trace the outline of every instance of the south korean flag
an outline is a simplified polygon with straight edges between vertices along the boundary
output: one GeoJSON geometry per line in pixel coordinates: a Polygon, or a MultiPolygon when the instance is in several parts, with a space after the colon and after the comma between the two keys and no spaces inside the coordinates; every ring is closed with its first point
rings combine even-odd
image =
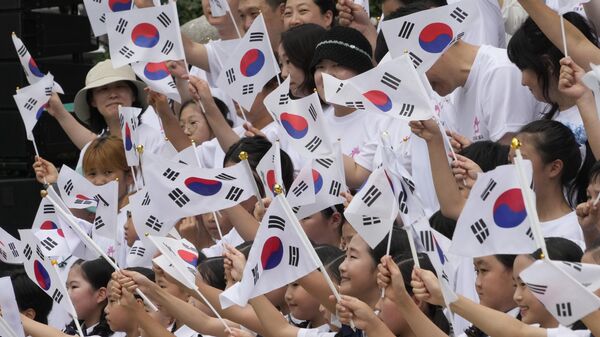
{"type": "Polygon", "coordinates": [[[179,219],[170,219],[166,216],[168,213],[162,211],[158,204],[153,202],[146,188],[145,187],[129,197],[130,202],[128,210],[130,211],[132,218],[133,224],[142,242],[147,246],[151,245],[151,244],[146,234],[157,236],[166,236],[171,230],[179,219]]]}
{"type": "MultiPolygon", "coordinates": [[[[491,171],[480,173],[471,191],[457,222],[450,252],[462,256],[475,257],[499,254],[527,254],[532,252],[537,248],[534,240],[534,236],[530,226],[530,218],[527,213],[515,166],[511,165],[502,165],[491,171]]],[[[523,161],[527,181],[531,181],[532,169],[530,161],[523,161]]]]}
{"type": "Polygon", "coordinates": [[[42,198],[36,214],[32,228],[32,230],[40,242],[40,244],[45,250],[45,254],[49,256],[67,256],[71,254],[71,250],[65,237],[65,234],[59,223],[57,212],[53,204],[48,199],[42,198]]]}
{"type": "Polygon", "coordinates": [[[209,0],[210,9],[211,13],[210,12],[211,16],[216,17],[220,17],[225,16],[228,11],[231,11],[227,0],[209,0]]]}
{"type": "Polygon", "coordinates": [[[561,325],[568,326],[600,308],[600,299],[582,285],[574,278],[559,268],[553,261],[545,260],[538,260],[521,272],[519,276],[529,289],[544,305],[549,312],[558,320],[561,325]]]}
{"type": "Polygon", "coordinates": [[[388,176],[383,168],[379,168],[372,172],[368,179],[360,190],[354,197],[344,212],[345,217],[357,232],[367,243],[371,248],[375,248],[391,230],[393,224],[398,214],[398,209],[388,176]]]}
{"type": "Polygon", "coordinates": [[[304,157],[311,158],[316,158],[329,155],[333,153],[333,146],[326,131],[328,128],[327,123],[323,117],[323,113],[320,101],[317,92],[303,98],[294,100],[289,97],[289,86],[291,79],[290,75],[288,77],[279,87],[274,90],[265,98],[264,103],[273,118],[279,125],[281,131],[298,152],[304,157]]]}
{"type": "Polygon", "coordinates": [[[0,227],[0,261],[10,264],[23,264],[23,259],[21,253],[21,242],[10,234],[0,227]]]}
{"type": "Polygon", "coordinates": [[[168,237],[162,237],[150,235],[148,237],[152,247],[159,250],[162,255],[153,261],[159,261],[159,265],[167,265],[168,267],[164,270],[189,289],[196,290],[195,279],[197,272],[197,266],[199,257],[197,249],[187,240],[183,239],[180,240],[168,237]]]}
{"type": "Polygon", "coordinates": [[[380,26],[393,58],[397,58],[407,53],[416,69],[420,72],[426,72],[446,50],[462,36],[479,12],[477,7],[476,0],[462,0],[462,1],[444,6],[422,11],[395,19],[384,21],[380,26]]]}
{"type": "Polygon", "coordinates": [[[109,41],[110,53],[113,67],[117,68],[137,61],[156,62],[185,59],[177,11],[175,2],[170,2],[166,5],[107,14],[106,25],[109,41]]]}
{"type": "Polygon", "coordinates": [[[51,97],[53,85],[53,76],[49,73],[40,80],[24,88],[17,90],[16,94],[13,97],[25,126],[27,139],[34,142],[33,130],[37,122],[44,112],[46,104],[51,97]]]}
{"type": "MultiPolygon", "coordinates": [[[[30,54],[28,50],[20,38],[17,37],[15,33],[12,33],[12,40],[21,64],[25,73],[29,84],[33,84],[43,79],[45,75],[39,68],[34,58],[30,54]]],[[[52,91],[57,93],[64,94],[62,87],[57,83],[53,81],[52,91]]]]}
{"type": "Polygon", "coordinates": [[[181,104],[181,97],[174,80],[165,62],[138,62],[131,64],[134,71],[139,78],[148,85],[151,90],[163,94],[169,98],[181,104]]]}
{"type": "Polygon", "coordinates": [[[264,216],[251,248],[243,274],[242,280],[222,293],[220,297],[220,302],[223,309],[235,304],[245,306],[249,300],[295,281],[316,269],[320,262],[315,259],[316,254],[307,247],[308,241],[298,224],[293,223],[294,219],[290,218],[289,210],[282,199],[286,197],[281,194],[275,197],[264,216]]]}
{"type": "Polygon", "coordinates": [[[232,51],[229,58],[224,62],[222,70],[217,80],[217,86],[224,91],[233,99],[239,103],[246,111],[250,109],[258,93],[262,90],[264,85],[275,76],[279,74],[280,70],[278,65],[275,61],[268,34],[262,14],[255,18],[253,23],[238,44],[235,50],[232,51]]]}
{"type": "Polygon", "coordinates": [[[315,189],[314,176],[319,173],[313,170],[312,165],[309,161],[300,171],[293,182],[286,196],[290,205],[294,205],[296,207],[307,205],[315,203],[315,189]]]}
{"type": "Polygon", "coordinates": [[[130,10],[133,8],[134,0],[84,0],[84,4],[89,21],[95,36],[97,37],[107,33],[107,27],[106,22],[108,13],[116,13],[130,10]]]}
{"type": "Polygon", "coordinates": [[[134,107],[125,107],[119,106],[118,110],[121,129],[121,133],[127,162],[129,167],[139,166],[139,155],[137,151],[137,145],[139,145],[139,135],[136,130],[139,124],[138,117],[142,110],[134,107]]]}

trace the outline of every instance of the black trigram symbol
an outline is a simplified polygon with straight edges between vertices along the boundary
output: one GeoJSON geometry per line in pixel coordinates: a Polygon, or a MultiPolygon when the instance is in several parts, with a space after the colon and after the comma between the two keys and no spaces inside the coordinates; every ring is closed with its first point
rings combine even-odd
{"type": "Polygon", "coordinates": [[[166,168],[168,169],[163,173],[163,176],[172,181],[175,181],[180,174],[179,172],[175,171],[170,168],[166,168]]]}
{"type": "Polygon", "coordinates": [[[166,55],[170,54],[174,47],[174,43],[172,41],[168,40],[167,40],[163,46],[163,47],[161,50],[162,53],[166,55]]]}
{"type": "Polygon", "coordinates": [[[23,251],[23,253],[27,260],[30,260],[32,256],[33,253],[30,245],[28,244],[27,244],[23,251]]]}
{"type": "Polygon", "coordinates": [[[38,102],[37,100],[33,98],[29,98],[25,104],[24,103],[24,108],[25,108],[30,111],[33,109],[38,102]]]}
{"type": "Polygon", "coordinates": [[[170,81],[166,84],[170,87],[174,89],[176,89],[177,86],[176,85],[174,81],[172,80],[168,80],[170,81]]]}
{"type": "Polygon", "coordinates": [[[414,112],[415,106],[415,105],[404,103],[403,103],[401,108],[399,112],[399,115],[404,117],[408,117],[410,118],[414,112]]]}
{"type": "Polygon", "coordinates": [[[264,37],[264,33],[262,32],[252,32],[251,34],[250,32],[249,42],[258,42],[263,41],[264,37]]]}
{"type": "Polygon", "coordinates": [[[532,230],[531,228],[528,228],[527,232],[526,230],[526,235],[531,239],[533,239],[533,235],[532,230]]]}
{"type": "Polygon", "coordinates": [[[292,188],[292,193],[297,197],[299,197],[302,193],[308,189],[308,185],[305,181],[301,181],[293,190],[292,188]]]}
{"type": "Polygon", "coordinates": [[[381,223],[381,219],[378,217],[373,217],[364,215],[362,216],[363,226],[365,226],[376,225],[381,223]]]}
{"type": "Polygon", "coordinates": [[[480,219],[472,225],[470,227],[473,233],[480,244],[481,244],[486,240],[489,235],[489,230],[486,224],[483,220],[484,219],[480,219]]]}
{"type": "Polygon", "coordinates": [[[146,206],[150,204],[151,200],[149,195],[148,192],[146,192],[141,204],[142,206],[146,206]]]}
{"type": "Polygon", "coordinates": [[[105,23],[106,19],[106,15],[104,12],[99,19],[99,20],[101,23],[105,23]]]}
{"type": "Polygon", "coordinates": [[[52,298],[56,303],[60,304],[60,303],[64,297],[64,296],[61,291],[57,288],[53,293],[52,298]]]}
{"type": "Polygon", "coordinates": [[[53,214],[55,213],[55,209],[53,205],[51,204],[44,204],[43,207],[43,213],[46,214],[53,214]]]}
{"type": "Polygon", "coordinates": [[[336,94],[340,92],[339,91],[343,88],[344,84],[343,82],[341,83],[339,83],[338,88],[336,90],[336,94]]]}
{"type": "Polygon", "coordinates": [[[137,246],[133,246],[135,247],[132,247],[129,253],[131,255],[136,255],[142,257],[144,256],[145,252],[145,248],[143,247],[137,246]]]}
{"type": "Polygon", "coordinates": [[[315,121],[316,123],[317,116],[317,112],[313,104],[310,104],[309,108],[308,109],[310,115],[314,122],[315,121]]]}
{"type": "Polygon", "coordinates": [[[285,219],[282,218],[276,215],[270,215],[269,217],[268,224],[268,228],[273,228],[278,229],[283,231],[285,227],[285,219]]]}
{"type": "Polygon", "coordinates": [[[348,101],[344,103],[346,104],[345,105],[350,108],[358,109],[363,110],[365,109],[364,104],[362,101],[348,101]]]}
{"type": "Polygon", "coordinates": [[[18,50],[17,52],[20,57],[24,57],[26,55],[27,51],[26,47],[23,44],[18,50]]]}
{"type": "Polygon", "coordinates": [[[119,120],[121,128],[124,126],[124,122],[125,123],[123,114],[119,113],[119,120]]]}
{"type": "Polygon", "coordinates": [[[332,181],[331,186],[330,184],[329,194],[334,196],[337,197],[339,196],[342,185],[342,184],[337,181],[333,180],[335,181],[332,181]]]}
{"type": "Polygon", "coordinates": [[[560,317],[568,317],[572,316],[571,302],[567,302],[565,303],[557,303],[556,306],[557,315],[560,317]]]}
{"type": "Polygon", "coordinates": [[[297,214],[300,209],[300,206],[294,206],[296,207],[292,207],[292,210],[294,214],[297,214]]]}
{"type": "Polygon", "coordinates": [[[232,181],[230,180],[235,180],[236,178],[230,175],[224,173],[218,174],[220,175],[215,176],[215,178],[223,180],[232,181]]]}
{"type": "Polygon", "coordinates": [[[116,27],[116,31],[121,34],[123,34],[125,31],[126,26],[127,28],[128,22],[128,21],[122,18],[120,18],[116,27]]]}
{"type": "Polygon", "coordinates": [[[179,188],[176,188],[167,195],[180,207],[182,207],[190,201],[189,197],[182,192],[179,188]]]}
{"type": "Polygon", "coordinates": [[[415,189],[415,185],[413,181],[405,177],[402,177],[403,182],[406,184],[409,189],[411,193],[414,193],[415,189]]]}
{"type": "Polygon", "coordinates": [[[8,258],[6,251],[4,251],[1,247],[0,249],[0,255],[2,256],[3,260],[7,260],[7,256],[8,258]]]}
{"type": "Polygon", "coordinates": [[[37,244],[36,247],[36,252],[39,258],[44,259],[44,255],[41,249],[37,244]]]}
{"type": "Polygon", "coordinates": [[[497,185],[497,182],[496,182],[492,179],[491,178],[486,187],[480,196],[483,201],[485,201],[490,194],[497,185]]]}
{"type": "Polygon", "coordinates": [[[317,136],[314,136],[305,146],[305,148],[311,152],[314,152],[322,143],[322,139],[317,136]]]}
{"type": "Polygon", "coordinates": [[[289,265],[296,267],[298,266],[299,260],[299,248],[294,246],[289,246],[289,265]]]}
{"type": "Polygon", "coordinates": [[[460,7],[457,7],[451,14],[450,16],[454,19],[460,23],[464,22],[464,20],[470,15],[465,11],[460,8],[460,7]]]}
{"type": "Polygon", "coordinates": [[[409,52],[409,56],[412,61],[415,68],[418,68],[423,62],[423,60],[415,54],[413,52],[409,52]]]}
{"type": "Polygon", "coordinates": [[[242,95],[251,94],[253,93],[254,89],[254,84],[250,83],[251,84],[246,84],[242,86],[242,95]]]}
{"type": "Polygon", "coordinates": [[[44,92],[46,96],[51,96],[52,94],[53,85],[49,85],[51,86],[48,86],[44,88],[44,92]]]}
{"type": "Polygon", "coordinates": [[[404,21],[398,35],[398,37],[402,38],[407,39],[409,38],[415,25],[414,23],[408,21],[404,21]]]}
{"type": "Polygon", "coordinates": [[[233,68],[231,68],[227,70],[225,74],[226,74],[228,84],[231,84],[236,81],[235,72],[233,68]]]}
{"type": "Polygon", "coordinates": [[[394,90],[397,90],[401,82],[402,81],[398,78],[392,75],[387,72],[385,72],[381,80],[381,83],[389,87],[394,90]]]}
{"type": "Polygon", "coordinates": [[[531,283],[525,283],[529,289],[533,292],[538,294],[543,295],[546,293],[548,286],[544,285],[540,285],[531,283]]]}
{"type": "Polygon", "coordinates": [[[449,277],[448,276],[445,271],[444,269],[442,272],[442,277],[445,281],[446,279],[446,282],[450,283],[449,277]]]}
{"type": "Polygon", "coordinates": [[[96,194],[93,198],[99,205],[101,201],[103,206],[104,205],[106,207],[110,206],[108,202],[99,194],[96,194]]]}
{"type": "Polygon", "coordinates": [[[40,242],[43,247],[47,250],[49,251],[53,249],[57,246],[58,246],[58,243],[51,238],[49,237],[48,237],[40,242]]]}
{"type": "Polygon", "coordinates": [[[399,193],[398,198],[399,210],[404,214],[408,214],[408,205],[407,203],[408,195],[403,184],[401,184],[401,190],[399,193]]]}
{"type": "Polygon", "coordinates": [[[124,57],[128,59],[134,56],[134,51],[130,49],[126,46],[123,46],[119,51],[120,54],[124,57]]]}
{"type": "Polygon", "coordinates": [[[19,255],[18,251],[14,243],[15,242],[10,242],[8,245],[13,255],[13,257],[17,258],[19,255]]]}
{"type": "Polygon", "coordinates": [[[157,16],[157,19],[165,28],[169,26],[170,25],[172,21],[168,15],[166,13],[162,12],[157,16]]]}
{"type": "Polygon", "coordinates": [[[102,0],[93,0],[93,1],[98,3],[102,3],[102,0]]]}
{"type": "Polygon", "coordinates": [[[155,231],[160,231],[164,223],[159,221],[159,219],[152,215],[151,216],[150,215],[145,223],[145,225],[155,231]]]}
{"type": "Polygon", "coordinates": [[[106,225],[103,220],[100,216],[97,216],[94,221],[94,226],[96,230],[98,230],[106,225]]]}
{"type": "Polygon", "coordinates": [[[580,263],[573,262],[569,262],[563,261],[564,264],[580,272],[582,271],[582,264],[580,263]]]}
{"type": "Polygon", "coordinates": [[[234,186],[233,185],[225,197],[225,199],[237,202],[238,200],[241,196],[244,190],[241,188],[234,186]]]}
{"type": "Polygon", "coordinates": [[[322,158],[320,159],[316,159],[315,162],[316,162],[327,169],[331,167],[331,166],[334,162],[334,160],[329,158],[322,158]]]}
{"type": "Polygon", "coordinates": [[[377,188],[373,185],[372,185],[363,196],[361,199],[368,207],[372,206],[372,205],[382,194],[382,192],[377,188]]]}
{"type": "Polygon", "coordinates": [[[258,280],[260,275],[259,276],[258,267],[258,263],[252,270],[253,280],[255,286],[258,280]]]}
{"type": "Polygon", "coordinates": [[[289,94],[287,93],[283,94],[281,94],[279,98],[279,105],[284,105],[288,103],[289,99],[289,94]]]}
{"type": "Polygon", "coordinates": [[[422,230],[424,231],[420,231],[420,239],[425,251],[429,252],[433,252],[435,250],[433,234],[430,230],[422,230]]]}

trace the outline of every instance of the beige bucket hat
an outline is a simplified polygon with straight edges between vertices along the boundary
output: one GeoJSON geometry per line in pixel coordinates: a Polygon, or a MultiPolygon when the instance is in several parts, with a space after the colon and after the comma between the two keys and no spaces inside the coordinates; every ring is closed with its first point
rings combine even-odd
{"type": "Polygon", "coordinates": [[[91,89],[103,86],[112,83],[120,81],[128,81],[134,84],[137,89],[137,93],[133,93],[137,96],[137,101],[141,103],[143,108],[147,107],[146,93],[144,91],[146,84],[137,80],[134,72],[129,65],[117,68],[113,68],[111,60],[107,59],[96,64],[87,74],[85,82],[86,86],[77,93],[74,100],[74,111],[77,117],[88,125],[91,117],[90,106],[87,100],[87,91],[91,89]]]}

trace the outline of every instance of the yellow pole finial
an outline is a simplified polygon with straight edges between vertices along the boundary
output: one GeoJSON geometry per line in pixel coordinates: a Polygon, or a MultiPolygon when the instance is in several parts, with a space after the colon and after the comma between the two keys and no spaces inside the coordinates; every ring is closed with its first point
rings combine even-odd
{"type": "Polygon", "coordinates": [[[245,151],[241,151],[238,157],[239,157],[240,160],[247,160],[248,158],[248,153],[245,151]]]}
{"type": "Polygon", "coordinates": [[[511,141],[511,148],[517,150],[515,149],[519,149],[521,146],[521,142],[515,137],[513,137],[511,141]]]}
{"type": "Polygon", "coordinates": [[[279,184],[275,184],[273,187],[275,193],[278,194],[278,195],[283,193],[283,189],[281,185],[279,184]]]}
{"type": "Polygon", "coordinates": [[[141,144],[139,145],[138,146],[137,144],[136,149],[139,154],[142,154],[144,150],[144,146],[141,144]]]}
{"type": "Polygon", "coordinates": [[[45,198],[48,194],[47,190],[43,189],[41,190],[40,191],[40,196],[43,198],[45,198]]]}

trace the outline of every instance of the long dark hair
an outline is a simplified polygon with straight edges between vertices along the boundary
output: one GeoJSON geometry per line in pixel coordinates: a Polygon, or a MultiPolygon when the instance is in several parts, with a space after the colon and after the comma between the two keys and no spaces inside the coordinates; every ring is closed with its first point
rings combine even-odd
{"type": "MultiPolygon", "coordinates": [[[[98,134],[107,128],[107,124],[102,115],[97,108],[92,106],[91,102],[93,98],[93,92],[94,88],[87,90],[86,95],[86,101],[89,107],[90,112],[90,116],[88,128],[94,133],[98,134]]],[[[133,82],[129,81],[124,81],[130,88],[134,97],[134,100],[131,106],[138,108],[142,108],[141,100],[139,99],[140,95],[137,88],[133,82]]],[[[138,117],[141,121],[141,117],[145,111],[142,111],[138,117]]]]}

